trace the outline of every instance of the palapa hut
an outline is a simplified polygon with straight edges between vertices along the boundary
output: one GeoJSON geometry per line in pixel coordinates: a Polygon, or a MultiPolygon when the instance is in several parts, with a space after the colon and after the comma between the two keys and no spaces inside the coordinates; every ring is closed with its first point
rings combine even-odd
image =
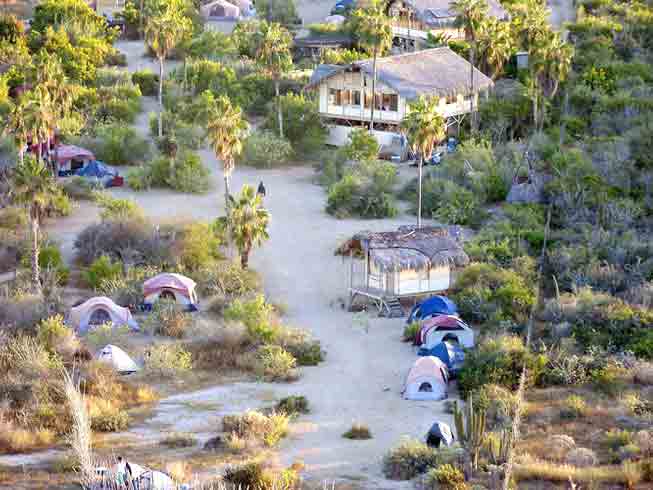
{"type": "Polygon", "coordinates": [[[404,297],[415,297],[447,290],[450,286],[454,269],[468,265],[469,259],[458,240],[449,234],[449,229],[442,227],[426,227],[402,226],[397,231],[387,232],[363,232],[355,235],[341,246],[336,253],[350,258],[349,276],[350,307],[358,296],[370,298],[377,303],[380,313],[392,316],[403,316],[403,311],[397,299],[404,297]]]}

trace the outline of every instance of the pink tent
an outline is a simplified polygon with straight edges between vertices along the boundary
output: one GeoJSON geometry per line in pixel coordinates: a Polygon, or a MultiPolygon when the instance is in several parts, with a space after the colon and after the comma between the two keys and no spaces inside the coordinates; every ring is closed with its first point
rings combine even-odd
{"type": "Polygon", "coordinates": [[[56,150],[56,156],[57,160],[60,165],[65,162],[73,159],[82,160],[94,160],[95,158],[94,154],[90,151],[73,145],[59,145],[56,150]]]}
{"type": "Polygon", "coordinates": [[[403,393],[405,399],[416,400],[440,400],[446,398],[448,394],[447,384],[449,377],[446,365],[438,358],[431,356],[419,357],[411,369],[406,379],[406,383],[403,393]]]}
{"type": "Polygon", "coordinates": [[[160,297],[169,297],[182,304],[189,306],[194,306],[197,302],[197,298],[195,294],[196,283],[191,279],[185,276],[174,273],[162,273],[144,282],[143,288],[145,299],[145,303],[150,305],[157,301],[160,297]]]}
{"type": "Polygon", "coordinates": [[[420,328],[417,333],[415,341],[417,345],[422,345],[425,341],[428,332],[434,328],[444,330],[460,330],[464,324],[459,317],[451,315],[437,315],[423,321],[420,328]]]}

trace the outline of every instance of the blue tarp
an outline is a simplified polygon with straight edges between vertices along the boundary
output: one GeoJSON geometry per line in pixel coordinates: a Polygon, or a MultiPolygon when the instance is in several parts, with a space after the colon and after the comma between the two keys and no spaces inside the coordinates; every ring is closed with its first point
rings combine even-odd
{"type": "Polygon", "coordinates": [[[95,178],[102,179],[106,177],[111,177],[117,175],[116,171],[102,162],[95,160],[90,162],[84,167],[80,169],[75,174],[82,177],[95,178]]]}
{"type": "Polygon", "coordinates": [[[455,373],[457,371],[462,367],[465,356],[464,351],[457,345],[450,342],[441,342],[430,349],[424,348],[420,348],[418,352],[418,356],[434,356],[441,360],[447,367],[450,371],[455,373]]]}
{"type": "Polygon", "coordinates": [[[457,315],[457,307],[451,300],[443,296],[433,296],[414,306],[410,313],[407,322],[409,324],[438,314],[451,315],[457,315]]]}

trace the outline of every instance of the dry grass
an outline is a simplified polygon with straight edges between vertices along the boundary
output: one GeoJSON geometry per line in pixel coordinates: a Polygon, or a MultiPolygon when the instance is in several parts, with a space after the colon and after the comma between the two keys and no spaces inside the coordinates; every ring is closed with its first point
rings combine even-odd
{"type": "Polygon", "coordinates": [[[272,413],[268,415],[255,411],[249,411],[241,415],[224,416],[223,421],[223,431],[231,435],[234,445],[240,445],[238,438],[242,439],[248,442],[260,443],[267,447],[273,447],[277,445],[280,440],[286,436],[288,432],[289,416],[283,413],[272,413]],[[234,435],[238,437],[233,440],[234,435]]]}
{"type": "Polygon", "coordinates": [[[343,434],[344,438],[355,440],[366,440],[372,438],[372,434],[368,426],[358,423],[354,423],[350,429],[343,434]]]}
{"type": "Polygon", "coordinates": [[[197,438],[193,434],[187,433],[181,433],[177,432],[175,433],[171,433],[167,435],[159,441],[160,444],[169,448],[183,448],[192,447],[197,444],[197,438]]]}
{"type": "Polygon", "coordinates": [[[565,483],[571,481],[584,483],[597,482],[615,484],[622,484],[627,482],[622,467],[618,466],[608,466],[588,467],[580,468],[565,464],[559,464],[543,461],[531,460],[527,460],[520,463],[516,463],[514,467],[514,476],[518,482],[532,480],[539,480],[565,483]]]}
{"type": "Polygon", "coordinates": [[[30,430],[22,428],[16,428],[11,424],[5,423],[0,426],[0,453],[25,453],[40,450],[50,446],[56,441],[56,434],[52,431],[48,429],[44,429],[30,430]]]}
{"type": "Polygon", "coordinates": [[[185,482],[190,480],[191,476],[191,469],[189,465],[184,461],[176,461],[165,464],[165,472],[169,474],[172,479],[179,483],[185,482]]]}

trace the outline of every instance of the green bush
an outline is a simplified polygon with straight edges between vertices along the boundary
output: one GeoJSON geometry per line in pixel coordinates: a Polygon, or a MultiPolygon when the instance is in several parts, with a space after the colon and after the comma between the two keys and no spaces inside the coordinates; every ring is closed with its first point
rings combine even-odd
{"type": "MultiPolygon", "coordinates": [[[[422,211],[424,215],[430,216],[434,219],[445,223],[472,226],[479,225],[483,215],[479,200],[473,192],[451,181],[442,179],[430,178],[423,181],[422,194],[422,211]]],[[[417,199],[413,197],[412,202],[417,204],[417,199]]],[[[412,211],[416,212],[416,205],[412,211]]]]}
{"type": "Polygon", "coordinates": [[[82,177],[76,176],[63,184],[63,190],[71,199],[80,200],[94,200],[94,191],[100,190],[101,186],[101,183],[97,183],[82,177]]]}
{"type": "Polygon", "coordinates": [[[279,344],[290,353],[292,354],[299,366],[315,366],[324,360],[325,352],[322,350],[320,342],[316,340],[312,340],[309,334],[302,330],[286,329],[280,339],[279,344]]]}
{"type": "Polygon", "coordinates": [[[105,86],[109,87],[120,84],[126,84],[130,82],[129,72],[113,67],[108,67],[104,68],[99,68],[96,72],[95,87],[101,87],[105,86]]]}
{"type": "Polygon", "coordinates": [[[146,358],[145,367],[146,371],[165,377],[173,377],[188,371],[192,370],[192,356],[183,346],[176,344],[159,344],[151,347],[148,351],[146,358]]]}
{"type": "Polygon", "coordinates": [[[151,186],[151,177],[149,168],[141,166],[129,169],[126,175],[126,182],[128,186],[132,189],[136,191],[141,191],[148,190],[151,186]]]}
{"type": "Polygon", "coordinates": [[[144,216],[143,211],[137,203],[131,199],[124,199],[114,198],[109,194],[105,192],[95,192],[94,197],[101,210],[100,215],[103,221],[123,222],[128,221],[135,221],[142,220],[144,216]]]}
{"type": "Polygon", "coordinates": [[[39,265],[42,270],[49,270],[55,272],[57,276],[57,282],[60,284],[66,284],[68,281],[70,270],[65,266],[61,252],[57,246],[51,245],[46,245],[48,246],[41,247],[39,251],[39,265]]]}
{"type": "Polygon", "coordinates": [[[395,166],[389,162],[377,161],[361,161],[347,169],[342,179],[330,187],[327,202],[327,212],[339,218],[354,216],[365,218],[373,218],[394,217],[398,212],[392,192],[397,179],[395,166]]]}
{"type": "MultiPolygon", "coordinates": [[[[321,120],[316,102],[301,95],[291,94],[280,96],[279,104],[281,104],[284,130],[284,136],[292,145],[296,153],[303,155],[309,155],[324,145],[326,138],[326,133],[321,120]]],[[[265,126],[277,135],[279,131],[278,124],[277,103],[271,105],[267,115],[265,126]]]]}
{"type": "Polygon", "coordinates": [[[296,368],[297,363],[294,357],[281,346],[273,345],[264,345],[258,348],[254,365],[254,372],[260,377],[268,381],[291,381],[295,379],[297,375],[296,368]]]}
{"type": "Polygon", "coordinates": [[[235,488],[252,489],[260,489],[269,488],[273,483],[271,476],[263,468],[260,462],[251,462],[235,467],[231,466],[226,468],[224,475],[224,480],[229,483],[235,488]]]}
{"type": "Polygon", "coordinates": [[[175,255],[180,265],[187,271],[195,271],[212,266],[216,260],[220,258],[219,248],[221,241],[211,226],[205,223],[192,223],[183,228],[181,237],[176,245],[175,255]]]}
{"type": "Polygon", "coordinates": [[[309,403],[306,397],[293,395],[288,397],[283,398],[277,403],[276,407],[276,411],[284,413],[291,417],[296,416],[302,414],[306,414],[310,413],[309,403]]]}
{"type": "Polygon", "coordinates": [[[450,464],[444,464],[436,468],[431,469],[426,476],[426,481],[425,490],[432,490],[445,489],[448,490],[465,490],[469,488],[465,481],[464,473],[458,468],[450,464]]]}
{"type": "Polygon", "coordinates": [[[28,219],[26,211],[24,208],[15,206],[11,206],[0,209],[0,228],[11,230],[16,230],[27,225],[28,219]]]}
{"type": "Polygon", "coordinates": [[[505,387],[513,390],[517,388],[522,369],[525,364],[528,368],[529,382],[536,383],[542,375],[547,362],[546,355],[536,355],[527,350],[521,338],[513,336],[504,335],[499,337],[487,339],[473,350],[467,353],[464,365],[458,374],[458,385],[463,397],[466,397],[468,393],[479,389],[485,384],[493,384],[505,387]]]}
{"type": "Polygon", "coordinates": [[[234,300],[224,313],[225,319],[233,321],[242,322],[247,329],[248,335],[253,342],[258,343],[269,343],[278,338],[279,332],[279,328],[272,323],[273,306],[266,302],[263,295],[258,295],[250,300],[242,300],[238,299],[234,300]]]}
{"type": "Polygon", "coordinates": [[[582,417],[586,411],[586,404],[585,400],[577,395],[571,395],[564,401],[560,409],[560,417],[564,419],[574,419],[582,417]]]}
{"type": "Polygon", "coordinates": [[[410,480],[419,475],[425,473],[438,465],[438,455],[437,450],[428,446],[424,443],[416,440],[406,440],[385,455],[383,461],[383,471],[386,477],[393,480],[410,480]]]}
{"type": "Polygon", "coordinates": [[[117,410],[113,411],[101,412],[95,416],[91,416],[91,430],[99,432],[118,432],[126,430],[129,426],[130,418],[126,411],[122,410],[117,410]]]}
{"type": "Polygon", "coordinates": [[[210,178],[210,172],[203,164],[198,154],[191,152],[183,152],[176,160],[175,164],[167,181],[168,185],[172,188],[181,192],[188,193],[204,193],[209,190],[210,178]]]}
{"type": "Polygon", "coordinates": [[[261,283],[260,278],[256,272],[250,269],[244,270],[237,262],[225,260],[226,261],[220,261],[209,268],[202,271],[203,275],[199,278],[198,283],[203,291],[208,295],[217,295],[224,298],[240,297],[247,294],[260,291],[261,287],[261,283]]]}
{"type": "Polygon", "coordinates": [[[254,132],[245,140],[241,160],[245,164],[258,168],[272,168],[286,164],[293,154],[292,145],[285,139],[281,139],[276,135],[270,132],[265,131],[263,132],[254,132]]]}
{"type": "Polygon", "coordinates": [[[379,144],[375,136],[372,135],[367,129],[358,128],[351,131],[348,136],[348,143],[341,148],[340,152],[345,160],[361,161],[364,160],[375,160],[378,156],[379,144]]]}
{"type": "Polygon", "coordinates": [[[406,325],[403,332],[402,338],[404,342],[413,342],[415,338],[421,327],[420,322],[413,322],[413,323],[406,325]]]}
{"type": "Polygon", "coordinates": [[[135,165],[145,161],[149,153],[149,144],[147,140],[139,136],[135,129],[124,124],[118,123],[113,123],[100,126],[96,130],[96,137],[91,140],[85,140],[80,143],[93,151],[97,159],[102,161],[110,165],[135,165]]]}
{"type": "Polygon", "coordinates": [[[41,321],[37,327],[37,337],[39,344],[52,353],[57,353],[59,349],[69,344],[75,345],[73,340],[75,336],[73,332],[64,322],[63,316],[59,315],[55,315],[41,321]]]}
{"type": "Polygon", "coordinates": [[[451,291],[451,296],[458,306],[461,315],[470,321],[482,323],[503,321],[508,320],[525,323],[535,300],[534,284],[528,282],[514,271],[489,264],[472,264],[464,269],[457,277],[451,291]]]}
{"type": "Polygon", "coordinates": [[[148,69],[137,71],[132,73],[131,81],[138,86],[143,96],[154,96],[158,95],[159,81],[159,76],[148,69]]]}
{"type": "Polygon", "coordinates": [[[153,312],[149,314],[145,322],[145,328],[152,333],[173,338],[183,338],[190,328],[193,322],[191,314],[185,311],[182,311],[174,301],[166,301],[162,300],[157,302],[153,309],[153,312]]]}
{"type": "Polygon", "coordinates": [[[109,281],[120,277],[122,273],[122,266],[119,262],[113,263],[110,258],[104,255],[94,261],[82,274],[84,281],[91,289],[98,289],[104,281],[109,281]]]}

